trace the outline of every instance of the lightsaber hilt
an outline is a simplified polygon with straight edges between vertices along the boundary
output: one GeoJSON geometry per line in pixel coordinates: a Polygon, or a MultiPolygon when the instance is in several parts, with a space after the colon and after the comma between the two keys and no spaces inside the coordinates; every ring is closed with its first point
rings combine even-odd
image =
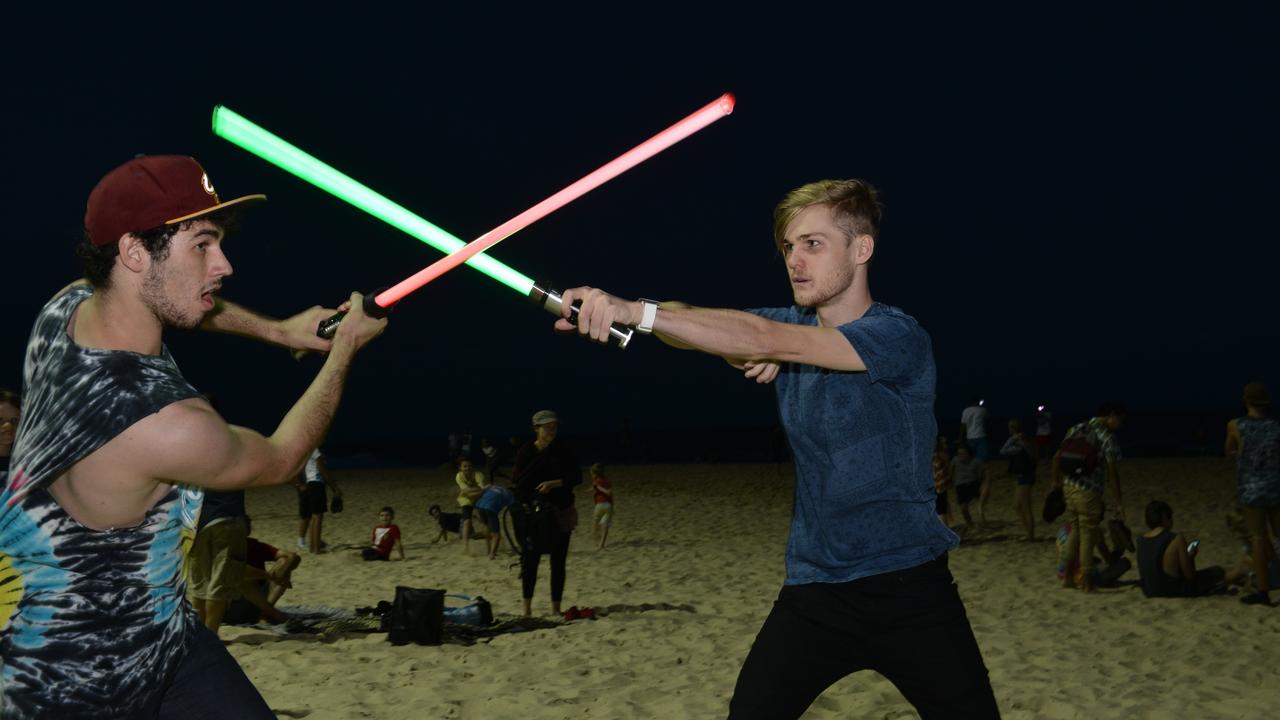
{"type": "MultiPolygon", "coordinates": [[[[379,319],[387,317],[393,305],[386,307],[377,304],[376,298],[381,290],[364,295],[362,305],[365,314],[370,317],[379,319]]],[[[347,312],[339,312],[320,322],[316,334],[320,338],[332,339],[340,323],[345,316],[347,312]]]]}
{"type": "MultiPolygon", "coordinates": [[[[563,303],[561,293],[551,288],[549,283],[543,282],[535,282],[529,293],[529,299],[549,312],[559,317],[563,317],[563,303]]],[[[610,336],[618,341],[617,348],[625,349],[633,337],[634,330],[628,326],[617,323],[612,323],[609,329],[610,336]]],[[[570,315],[567,321],[576,325],[579,312],[577,305],[570,305],[570,315]]]]}

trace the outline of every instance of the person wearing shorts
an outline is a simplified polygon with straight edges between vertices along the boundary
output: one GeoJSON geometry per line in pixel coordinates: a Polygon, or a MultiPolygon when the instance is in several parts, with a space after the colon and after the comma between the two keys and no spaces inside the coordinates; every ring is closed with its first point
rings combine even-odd
{"type": "Polygon", "coordinates": [[[226,492],[207,490],[197,531],[191,548],[187,566],[189,598],[204,625],[216,635],[229,604],[240,597],[247,556],[247,526],[245,521],[244,490],[226,492]]]}
{"type": "Polygon", "coordinates": [[[979,499],[985,475],[985,465],[983,461],[975,456],[970,448],[966,445],[960,445],[956,451],[956,457],[951,460],[951,484],[955,487],[957,499],[964,519],[966,528],[972,528],[974,524],[970,513],[969,506],[972,501],[979,499]]]}
{"type": "MultiPolygon", "coordinates": [[[[299,496],[299,526],[298,547],[314,554],[324,552],[327,546],[322,539],[323,517],[328,508],[327,485],[332,483],[327,477],[323,454],[316,448],[307,461],[303,473],[295,483],[299,496]]],[[[334,485],[335,495],[341,496],[341,491],[334,485]]]]}
{"type": "Polygon", "coordinates": [[[1254,382],[1247,385],[1243,391],[1247,414],[1230,421],[1227,428],[1226,455],[1237,459],[1237,499],[1242,507],[1245,524],[1250,536],[1254,569],[1258,590],[1241,598],[1242,603],[1267,606],[1271,605],[1268,567],[1272,557],[1271,535],[1280,532],[1280,422],[1269,415],[1271,402],[1266,387],[1261,383],[1254,382]]]}

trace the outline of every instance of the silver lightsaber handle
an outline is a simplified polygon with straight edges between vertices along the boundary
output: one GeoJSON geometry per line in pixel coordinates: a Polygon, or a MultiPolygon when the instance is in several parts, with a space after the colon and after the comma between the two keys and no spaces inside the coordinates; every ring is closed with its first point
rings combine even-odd
{"type": "MultiPolygon", "coordinates": [[[[551,288],[549,283],[536,282],[529,293],[529,297],[533,302],[554,315],[561,317],[563,304],[560,292],[551,288]]],[[[633,337],[634,329],[614,322],[609,329],[610,336],[618,341],[617,348],[625,349],[633,337]]],[[[569,322],[576,325],[579,310],[577,306],[573,304],[570,308],[569,322]]]]}

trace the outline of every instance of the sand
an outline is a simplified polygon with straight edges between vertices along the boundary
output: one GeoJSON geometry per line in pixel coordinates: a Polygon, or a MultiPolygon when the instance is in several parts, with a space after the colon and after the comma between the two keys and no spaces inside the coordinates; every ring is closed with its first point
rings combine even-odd
{"type": "MultiPolygon", "coordinates": [[[[635,465],[611,468],[618,508],[608,548],[599,552],[589,538],[590,493],[577,492],[583,521],[570,548],[565,604],[615,609],[608,617],[466,645],[392,647],[382,633],[283,637],[255,628],[225,627],[222,634],[232,652],[281,718],[724,718],[737,671],[781,584],[791,501],[791,470],[770,465],[635,465]]],[[[1280,656],[1280,609],[1245,607],[1232,597],[1148,601],[1135,586],[1086,594],[1056,587],[1054,544],[1016,542],[1010,481],[995,463],[987,529],[974,534],[951,555],[951,564],[1005,718],[1258,718],[1274,715],[1277,699],[1276,670],[1280,656]]],[[[520,586],[512,555],[489,561],[477,541],[469,558],[458,541],[432,545],[435,529],[424,511],[432,502],[454,510],[452,472],[446,468],[335,473],[345,492],[346,510],[326,517],[326,539],[333,544],[363,545],[382,505],[393,505],[406,540],[406,562],[362,563],[353,549],[306,556],[282,605],[368,606],[393,597],[395,585],[440,588],[489,598],[497,612],[519,612],[520,586]]],[[[1175,529],[1203,539],[1199,564],[1235,565],[1242,549],[1223,519],[1232,508],[1231,471],[1221,458],[1127,460],[1121,468],[1131,527],[1141,527],[1140,512],[1150,498],[1165,499],[1175,510],[1175,529]]],[[[865,671],[833,685],[813,704],[805,718],[911,718],[917,715],[888,681],[865,671]]],[[[294,546],[297,524],[295,491],[287,486],[248,494],[256,536],[280,547],[294,546]]],[[[544,560],[533,612],[550,612],[547,566],[544,560]]]]}

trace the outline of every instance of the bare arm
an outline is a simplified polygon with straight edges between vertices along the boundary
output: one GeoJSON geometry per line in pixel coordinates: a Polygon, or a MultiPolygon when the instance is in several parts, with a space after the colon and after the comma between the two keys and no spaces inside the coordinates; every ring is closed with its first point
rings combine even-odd
{"type": "Polygon", "coordinates": [[[1193,580],[1196,573],[1194,560],[1194,556],[1187,550],[1188,540],[1180,534],[1175,538],[1172,549],[1176,554],[1179,569],[1184,579],[1193,580]]]}
{"type": "Polygon", "coordinates": [[[354,307],[340,326],[325,362],[313,382],[286,415],[272,435],[266,438],[251,429],[229,425],[203,400],[195,399],[173,404],[161,410],[151,428],[147,471],[158,480],[183,483],[214,489],[232,489],[279,484],[289,481],[299,473],[313,449],[320,444],[336,411],[350,365],[358,349],[382,332],[386,321],[367,318],[359,307],[359,296],[353,293],[354,307]]]}
{"type": "MultiPolygon", "coordinates": [[[[798,362],[836,370],[864,371],[867,367],[844,335],[835,329],[775,322],[739,310],[699,308],[676,302],[665,302],[660,305],[653,331],[663,342],[678,348],[693,349],[723,357],[736,366],[743,363],[798,362]]],[[[562,297],[566,318],[573,301],[582,300],[576,330],[599,342],[607,342],[609,325],[615,322],[633,326],[642,320],[643,310],[639,301],[625,301],[593,288],[581,287],[566,291],[562,297]]],[[[556,322],[557,330],[568,331],[575,327],[563,319],[556,322]]]]}
{"type": "Polygon", "coordinates": [[[1226,440],[1225,439],[1224,454],[1229,459],[1234,459],[1239,451],[1241,444],[1237,422],[1233,419],[1227,423],[1226,440]]]}
{"type": "Polygon", "coordinates": [[[215,307],[205,318],[201,325],[202,329],[224,332],[252,338],[297,350],[328,352],[332,346],[330,341],[316,336],[317,325],[323,320],[346,307],[331,309],[314,306],[290,318],[279,320],[258,314],[222,298],[215,298],[215,307]]]}

